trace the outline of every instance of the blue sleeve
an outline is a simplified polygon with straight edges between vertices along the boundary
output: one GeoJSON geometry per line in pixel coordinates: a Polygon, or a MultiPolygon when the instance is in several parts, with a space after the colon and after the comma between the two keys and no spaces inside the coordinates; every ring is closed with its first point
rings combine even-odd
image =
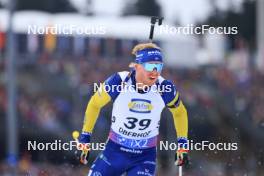
{"type": "Polygon", "coordinates": [[[168,80],[164,80],[161,84],[162,88],[163,92],[162,90],[162,95],[161,95],[164,102],[166,106],[170,108],[172,107],[176,107],[178,106],[180,102],[180,98],[179,93],[176,88],[176,86],[171,82],[173,81],[168,80]],[[169,104],[171,105],[168,105],[169,104]]]}
{"type": "Polygon", "coordinates": [[[120,89],[119,91],[122,81],[122,80],[119,74],[117,73],[116,73],[112,75],[105,81],[105,84],[107,92],[110,96],[112,100],[113,102],[119,94],[120,93],[120,89]]]}

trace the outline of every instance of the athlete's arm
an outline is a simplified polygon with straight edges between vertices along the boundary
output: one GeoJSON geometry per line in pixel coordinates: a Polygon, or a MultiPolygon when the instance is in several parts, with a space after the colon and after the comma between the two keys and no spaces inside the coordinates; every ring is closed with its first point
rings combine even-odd
{"type": "Polygon", "coordinates": [[[81,149],[80,162],[84,164],[86,164],[89,156],[90,150],[86,148],[86,144],[90,144],[90,138],[94,127],[98,117],[101,109],[111,100],[113,100],[118,96],[118,92],[114,85],[122,84],[121,83],[121,77],[116,73],[108,78],[100,87],[97,91],[91,98],[88,104],[86,109],[85,114],[82,132],[79,138],[79,144],[80,142],[82,148],[81,149]],[[106,89],[106,86],[108,86],[108,89],[106,89]]]}
{"type": "Polygon", "coordinates": [[[103,87],[105,86],[105,83],[104,83],[91,98],[88,104],[86,109],[85,114],[82,131],[86,133],[92,133],[94,127],[100,112],[101,108],[105,106],[106,104],[110,102],[111,98],[109,94],[107,93],[103,87]]]}
{"type": "Polygon", "coordinates": [[[177,151],[175,155],[175,164],[179,166],[186,165],[188,164],[188,150],[186,149],[186,145],[188,142],[188,117],[187,112],[185,107],[180,99],[179,93],[176,88],[174,84],[170,81],[167,80],[163,81],[163,85],[171,87],[170,91],[163,92],[162,96],[164,101],[166,105],[169,109],[172,114],[177,135],[178,147],[177,151]]]}
{"type": "Polygon", "coordinates": [[[177,137],[180,138],[187,138],[188,136],[188,118],[187,111],[184,105],[181,100],[177,100],[179,101],[178,106],[175,106],[174,102],[169,103],[168,105],[169,109],[172,114],[174,122],[174,125],[177,133],[177,137]]]}
{"type": "Polygon", "coordinates": [[[76,154],[78,154],[79,149],[81,149],[80,158],[78,155],[77,156],[81,163],[86,164],[87,164],[89,156],[90,151],[86,144],[89,144],[90,142],[91,133],[92,133],[94,126],[99,115],[101,108],[107,104],[110,100],[110,96],[106,93],[103,87],[106,85],[104,83],[99,89],[91,98],[87,106],[85,114],[82,132],[79,138],[78,150],[76,151],[77,153],[76,154]]]}
{"type": "Polygon", "coordinates": [[[116,74],[111,75],[98,90],[92,97],[89,102],[86,109],[83,126],[82,132],[90,135],[92,132],[101,109],[103,107],[112,100],[113,102],[120,92],[118,92],[118,88],[117,86],[121,84],[122,80],[119,74],[120,73],[114,73],[116,74]]]}
{"type": "Polygon", "coordinates": [[[165,88],[162,93],[162,97],[166,106],[170,111],[172,114],[177,135],[178,138],[186,138],[187,140],[188,134],[188,119],[187,112],[185,107],[180,99],[179,93],[176,88],[176,87],[172,82],[168,80],[164,80],[161,84],[161,86],[164,86],[165,88]]]}
{"type": "Polygon", "coordinates": [[[188,144],[187,146],[188,140],[188,118],[186,109],[183,104],[181,100],[178,100],[179,102],[177,107],[172,105],[173,106],[168,108],[171,112],[173,116],[174,121],[174,125],[176,129],[177,135],[178,147],[177,151],[175,155],[175,163],[177,166],[188,165],[189,161],[188,156],[188,144]]]}

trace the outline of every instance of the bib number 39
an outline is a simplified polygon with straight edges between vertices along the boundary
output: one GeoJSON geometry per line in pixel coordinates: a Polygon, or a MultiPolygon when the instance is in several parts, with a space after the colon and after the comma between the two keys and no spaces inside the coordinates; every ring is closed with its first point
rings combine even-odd
{"type": "Polygon", "coordinates": [[[139,125],[138,129],[140,130],[144,130],[149,127],[149,126],[151,122],[151,120],[149,119],[144,119],[138,120],[137,118],[131,117],[127,117],[126,120],[127,118],[127,123],[124,123],[124,126],[129,129],[133,129],[137,127],[137,125],[139,125]]]}

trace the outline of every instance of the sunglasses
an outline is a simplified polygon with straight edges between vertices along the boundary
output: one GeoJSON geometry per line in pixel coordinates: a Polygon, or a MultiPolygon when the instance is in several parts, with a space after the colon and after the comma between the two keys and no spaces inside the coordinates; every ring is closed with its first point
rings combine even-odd
{"type": "Polygon", "coordinates": [[[161,73],[163,67],[163,63],[144,63],[142,64],[145,70],[150,72],[154,70],[155,70],[160,73],[161,73]]]}

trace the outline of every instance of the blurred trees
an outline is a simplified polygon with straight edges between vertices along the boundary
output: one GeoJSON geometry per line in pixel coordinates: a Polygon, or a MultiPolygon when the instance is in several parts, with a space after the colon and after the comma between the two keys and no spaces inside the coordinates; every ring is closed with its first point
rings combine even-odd
{"type": "Polygon", "coordinates": [[[156,0],[138,0],[134,3],[129,2],[125,7],[123,13],[124,16],[133,15],[151,16],[160,16],[162,15],[160,3],[159,5],[156,0]]]}
{"type": "Polygon", "coordinates": [[[208,24],[212,26],[218,27],[219,26],[231,26],[229,27],[237,26],[238,28],[238,34],[236,35],[229,35],[229,39],[231,40],[231,49],[235,47],[236,43],[236,41],[238,38],[242,39],[248,43],[251,49],[256,47],[255,41],[256,42],[255,36],[256,38],[256,1],[254,0],[244,0],[242,4],[242,9],[238,11],[237,12],[232,3],[227,11],[220,11],[217,6],[213,3],[212,4],[214,11],[213,9],[213,14],[210,15],[206,20],[201,23],[204,24],[208,24]]]}
{"type": "Polygon", "coordinates": [[[19,10],[39,10],[48,12],[52,13],[61,12],[75,12],[77,11],[68,0],[42,0],[38,1],[34,0],[17,0],[16,9],[19,10]]]}

